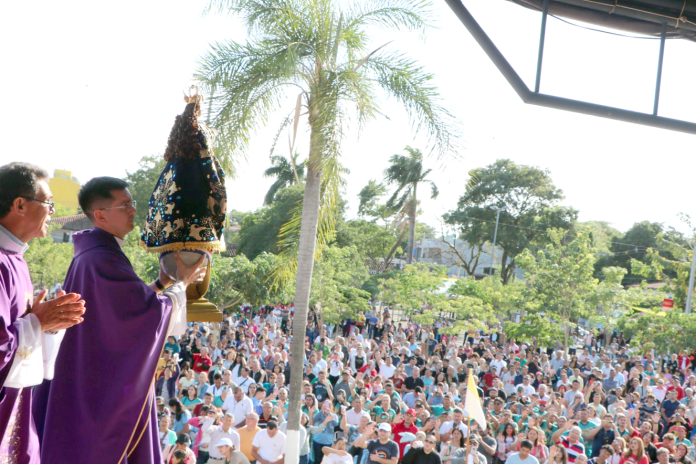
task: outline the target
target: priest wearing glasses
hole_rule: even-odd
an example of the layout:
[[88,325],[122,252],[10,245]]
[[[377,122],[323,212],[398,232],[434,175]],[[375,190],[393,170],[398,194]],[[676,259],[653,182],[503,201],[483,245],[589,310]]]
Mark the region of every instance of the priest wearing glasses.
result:
[[41,454],[44,461],[52,464],[93,463],[148,464],[162,462],[160,451],[154,388],[155,370],[167,336],[183,334],[186,328],[186,286],[201,278],[203,258],[189,267],[177,258],[177,275],[179,280],[175,282],[161,270],[156,281],[148,285],[137,276],[128,258],[121,249],[127,234],[132,231],[136,205],[125,181],[110,177],[98,177],[87,182],[79,192],[78,201],[95,228],[73,234],[75,253],[63,289],[81,294],[90,310],[80,326],[68,332],[56,361],[54,381],[42,384],[41,393],[48,403],[42,430]]
[[66,330],[82,322],[85,306],[79,294],[59,292],[54,300],[45,302],[46,290],[41,291],[35,299],[28,267],[23,257],[31,239],[46,236],[51,215],[55,212],[47,174],[42,168],[26,163],[12,163],[0,167],[0,462],[18,464],[36,464],[40,462],[39,441],[32,416],[33,386],[53,377],[55,358]]

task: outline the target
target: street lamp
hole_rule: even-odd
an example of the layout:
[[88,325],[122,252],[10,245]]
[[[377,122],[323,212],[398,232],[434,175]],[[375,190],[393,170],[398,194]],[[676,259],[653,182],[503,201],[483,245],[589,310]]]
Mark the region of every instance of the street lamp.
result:
[[492,257],[491,266],[489,269],[489,275],[492,275],[495,258],[496,244],[498,227],[499,223],[499,219],[501,211],[506,211],[508,207],[504,206],[500,207],[496,206],[490,206],[490,209],[494,210],[497,212],[496,216],[496,220],[493,240]]

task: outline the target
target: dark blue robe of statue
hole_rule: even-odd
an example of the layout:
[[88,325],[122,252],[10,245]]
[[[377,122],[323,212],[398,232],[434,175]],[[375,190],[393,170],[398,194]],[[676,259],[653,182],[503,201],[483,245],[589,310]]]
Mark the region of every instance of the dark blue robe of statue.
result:
[[73,234],[75,256],[68,271],[64,287],[65,291],[80,293],[88,309],[81,324],[67,331],[56,362],[54,380],[37,388],[48,402],[43,424],[41,449],[43,462],[53,464],[150,464],[162,462],[159,444],[158,425],[154,403],[154,373],[165,342],[165,337],[170,321],[172,302],[168,297],[159,296],[138,277],[113,236],[99,229]]

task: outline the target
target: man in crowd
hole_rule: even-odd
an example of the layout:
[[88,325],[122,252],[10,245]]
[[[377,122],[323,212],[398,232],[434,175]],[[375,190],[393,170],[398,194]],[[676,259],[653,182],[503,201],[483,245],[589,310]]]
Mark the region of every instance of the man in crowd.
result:
[[266,428],[257,432],[252,443],[252,455],[258,464],[283,464],[285,459],[286,445],[286,435],[278,430],[278,424],[274,421],[269,421]]

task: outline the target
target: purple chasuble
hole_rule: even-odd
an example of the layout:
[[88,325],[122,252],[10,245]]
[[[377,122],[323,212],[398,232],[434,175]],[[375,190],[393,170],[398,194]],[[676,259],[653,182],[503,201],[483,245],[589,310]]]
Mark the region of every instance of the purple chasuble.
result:
[[157,420],[154,402],[154,373],[165,342],[165,336],[170,320],[172,301],[167,297],[159,296],[138,277],[113,236],[98,228],[73,234],[75,255],[67,274],[64,291],[79,293],[85,301],[84,322],[67,331],[56,361],[54,379],[41,385],[42,394],[47,395],[47,409],[43,427],[41,448],[44,461],[51,464],[118,464],[151,464],[161,462]]
[[21,389],[3,387],[15,356],[23,356],[18,351],[18,335],[13,323],[23,315],[33,301],[33,290],[27,265],[21,254],[0,249],[0,449],[0,463],[19,464],[36,464],[40,463],[38,438],[31,413],[32,399],[32,387]]

